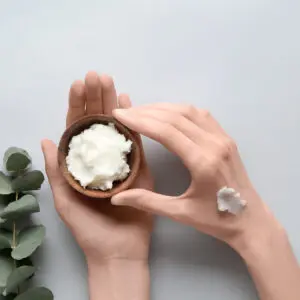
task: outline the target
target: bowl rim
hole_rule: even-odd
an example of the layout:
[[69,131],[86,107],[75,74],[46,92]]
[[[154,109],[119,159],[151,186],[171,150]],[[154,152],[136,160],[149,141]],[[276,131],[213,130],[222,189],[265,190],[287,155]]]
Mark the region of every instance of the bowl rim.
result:
[[[133,184],[137,177],[139,172],[141,161],[141,143],[137,134],[114,118],[115,117],[102,114],[95,114],[91,115],[85,116],[76,121],[66,128],[62,135],[59,143],[57,159],[60,170],[64,178],[71,187],[81,194],[91,198],[102,198],[100,199],[110,198],[116,194],[128,189]],[[126,139],[130,139],[132,142],[132,146],[131,155],[134,155],[132,164],[130,165],[131,169],[129,174],[124,181],[122,181],[110,190],[106,191],[84,188],[80,184],[67,169],[66,158],[68,154],[70,141],[73,137],[86,129],[90,128],[94,124],[104,124],[113,123],[120,134],[125,135]],[[82,124],[87,123],[86,127]],[[82,128],[83,125],[86,128]]]

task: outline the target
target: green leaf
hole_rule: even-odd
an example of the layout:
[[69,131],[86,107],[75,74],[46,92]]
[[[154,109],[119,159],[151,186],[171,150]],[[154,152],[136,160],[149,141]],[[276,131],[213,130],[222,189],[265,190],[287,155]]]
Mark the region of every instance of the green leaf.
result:
[[14,259],[19,260],[23,259],[31,255],[42,243],[45,237],[45,235],[46,231],[44,226],[43,225],[39,225],[37,226],[32,226],[25,229],[20,232],[18,236],[18,243],[17,247],[13,250],[11,254]]
[[12,273],[14,266],[14,262],[12,258],[10,257],[4,256],[2,253],[0,256],[0,292],[2,293],[3,291],[6,287],[7,280],[11,273]]
[[[0,215],[1,213],[8,204],[12,201],[14,201],[15,197],[15,194],[10,194],[12,195],[0,195]],[[8,220],[2,219],[0,216],[0,228],[6,228],[6,224],[3,224]]]
[[8,195],[13,193],[13,190],[11,181],[9,177],[7,176],[2,172],[0,172],[0,194],[3,195]]
[[53,300],[54,298],[53,293],[48,289],[44,287],[35,287],[37,288],[33,288],[19,295],[14,299],[16,300]]
[[3,219],[18,219],[19,217],[33,213],[39,212],[40,210],[39,204],[37,200],[34,196],[30,195],[26,195],[24,196],[18,200],[10,203],[1,213],[0,211],[0,217]]
[[13,225],[14,221],[12,220],[1,219],[3,220],[2,224],[0,221],[0,229],[4,229],[8,231],[12,231],[13,227]]
[[3,229],[0,229],[0,250],[5,249],[11,248],[12,238],[12,233]]
[[[30,266],[33,267],[33,263],[30,257],[28,257],[26,258],[21,260],[15,261],[16,263],[16,267],[26,266]],[[30,279],[35,276],[35,273],[34,273],[27,279]]]
[[12,181],[12,189],[17,192],[31,191],[40,189],[42,184],[44,181],[44,176],[42,172],[40,171],[35,170],[22,175],[16,178]]
[[12,292],[21,284],[28,279],[34,274],[35,270],[35,268],[31,266],[22,266],[20,267],[13,270],[13,271],[8,278],[7,281],[5,292],[7,294],[11,293]]
[[19,148],[15,147],[11,147],[5,152],[4,156],[3,163],[7,171],[12,172],[18,172],[23,171],[30,166],[31,162],[31,158],[26,150]]

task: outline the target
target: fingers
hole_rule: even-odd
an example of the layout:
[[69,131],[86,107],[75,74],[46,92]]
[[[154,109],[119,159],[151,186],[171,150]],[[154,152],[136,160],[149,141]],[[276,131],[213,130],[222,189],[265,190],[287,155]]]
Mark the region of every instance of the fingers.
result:
[[55,144],[51,141],[47,140],[42,140],[42,150],[44,155],[45,163],[45,167],[47,175],[53,193],[56,209],[61,213],[62,208],[66,206],[68,200],[73,198],[72,192],[66,181],[64,179],[59,169],[57,161],[57,148]]
[[[148,178],[152,178],[150,171],[147,164],[145,155],[143,147],[142,140],[139,134],[136,134],[137,139],[141,146],[142,152],[141,159],[141,169],[140,171],[142,176],[140,177],[143,178],[147,178],[148,182],[142,182],[144,183],[138,182],[136,182],[137,185],[141,184],[141,186],[145,186],[149,189],[151,189],[153,188],[153,184],[152,179],[148,180],[150,179]],[[118,107],[123,108],[131,108],[132,104],[130,98],[127,94],[120,94],[118,98]],[[139,177],[138,181],[141,181]]]
[[120,94],[118,98],[118,107],[123,108],[130,108],[132,105],[131,101],[128,95],[126,94]]
[[99,77],[96,72],[91,71],[87,73],[84,84],[82,81],[75,81],[71,87],[70,91],[69,102],[69,108],[67,118],[67,126],[71,125],[74,122],[86,114],[94,114],[103,113],[108,115],[112,115],[112,110],[117,107],[117,96],[113,80],[112,78],[106,75]]
[[86,114],[90,115],[91,114],[96,114],[103,113],[102,93],[101,82],[99,77],[97,73],[92,71],[88,72],[85,79],[86,101]]
[[128,206],[147,212],[154,214],[176,218],[180,218],[182,210],[182,204],[183,202],[176,198],[159,194],[147,190],[141,189],[132,189],[118,194],[112,197],[111,202],[113,205],[122,206]]
[[[163,145],[169,150],[179,156],[187,167],[189,168],[193,166],[194,162],[198,160],[200,153],[197,145],[181,132],[170,124],[161,122],[153,118],[146,116],[141,115],[137,110],[131,109],[117,109],[113,111],[113,115],[121,122],[133,130],[150,138],[155,140]],[[187,156],[187,152],[192,153]]]
[[183,116],[183,115],[176,113],[172,111],[163,110],[148,108],[147,109],[143,108],[132,108],[142,115],[141,116],[153,118],[161,122],[170,124],[181,132],[196,144],[201,145],[201,147],[205,147],[211,138],[211,135],[188,119]]
[[146,108],[150,108],[163,110],[181,114],[188,119],[201,128],[213,134],[218,135],[227,135],[223,128],[220,125],[212,116],[207,110],[199,109],[191,105],[184,104],[162,103],[156,103],[148,105],[142,107]]
[[103,113],[107,115],[112,115],[112,110],[116,108],[117,108],[117,96],[113,80],[112,78],[106,75],[102,75],[100,78],[101,85],[102,91]]
[[79,80],[73,83],[70,89],[69,96],[69,106],[68,110],[66,123],[67,127],[80,118],[84,116],[85,112],[86,99],[85,94],[85,86],[83,82]]

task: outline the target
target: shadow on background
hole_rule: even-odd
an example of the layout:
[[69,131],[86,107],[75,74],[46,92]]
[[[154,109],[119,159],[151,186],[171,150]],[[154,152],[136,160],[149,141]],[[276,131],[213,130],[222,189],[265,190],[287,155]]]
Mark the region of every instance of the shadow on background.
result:
[[[155,229],[152,238],[150,261],[151,261],[152,292],[154,299],[158,295],[163,299],[164,294],[167,300],[170,291],[162,290],[162,286],[168,287],[173,286],[176,291],[174,299],[184,299],[185,295],[184,291],[190,288],[189,293],[196,293],[193,295],[189,295],[189,299],[216,299],[222,290],[228,294],[228,289],[232,295],[232,300],[237,299],[253,300],[258,298],[252,281],[242,260],[236,252],[227,245],[211,237],[200,233],[192,228],[172,221],[166,218],[156,217]],[[156,143],[146,140],[145,143],[147,151],[146,155],[155,179],[156,185],[156,190],[160,193],[170,195],[180,195],[188,188],[190,181],[190,177],[189,173],[178,158]],[[160,290],[156,291],[155,286],[160,286]],[[210,291],[206,287],[210,287],[216,291]],[[156,285],[156,280],[161,283]],[[176,272],[176,276],[172,275]]]

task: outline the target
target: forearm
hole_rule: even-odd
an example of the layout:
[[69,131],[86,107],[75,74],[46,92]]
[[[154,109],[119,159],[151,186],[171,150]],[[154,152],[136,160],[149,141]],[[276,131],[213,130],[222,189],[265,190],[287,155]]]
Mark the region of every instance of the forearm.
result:
[[281,300],[283,299],[296,300],[300,299],[300,270],[296,259],[286,238],[282,237],[268,249],[266,249],[259,253],[250,254],[245,256],[245,260],[251,275],[257,288],[261,300]]
[[148,262],[135,262],[124,260],[112,260],[112,261],[101,263],[88,263],[89,281],[90,300],[99,300],[103,299],[108,300],[150,300],[150,284]]
[[237,246],[237,250],[243,258],[253,279],[259,294],[261,300],[281,300],[285,299],[292,300],[296,300],[300,299],[300,269],[296,258],[293,252],[286,233],[284,229],[271,217],[267,216],[265,224],[261,226],[257,226],[253,225],[254,231],[248,235],[245,236],[243,242]]

